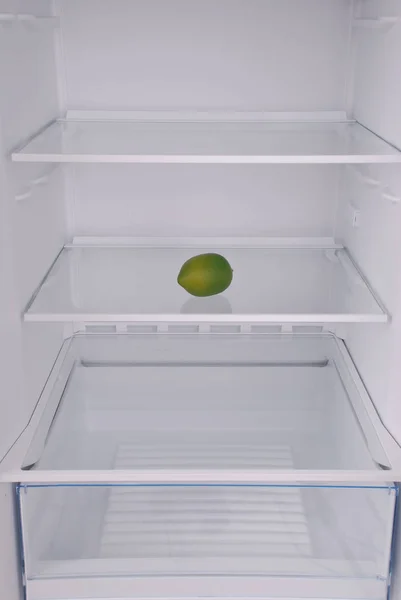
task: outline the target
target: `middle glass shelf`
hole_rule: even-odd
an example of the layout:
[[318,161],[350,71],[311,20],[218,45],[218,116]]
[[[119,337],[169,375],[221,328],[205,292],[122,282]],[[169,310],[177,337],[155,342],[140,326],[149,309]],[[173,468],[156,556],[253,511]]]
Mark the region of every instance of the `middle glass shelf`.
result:
[[[287,243],[281,242],[234,240],[191,241],[173,240],[141,240],[123,244],[117,241],[105,243],[101,240],[88,239],[82,243],[66,246],[61,252],[24,314],[25,321],[54,322],[115,322],[266,323],[314,323],[387,322],[388,316],[354,263],[347,250],[333,243],[319,245],[313,240],[304,240]],[[208,252],[220,253],[229,261],[234,272],[232,284],[223,294],[205,298],[191,296],[177,284],[177,276],[183,263],[194,255]]]

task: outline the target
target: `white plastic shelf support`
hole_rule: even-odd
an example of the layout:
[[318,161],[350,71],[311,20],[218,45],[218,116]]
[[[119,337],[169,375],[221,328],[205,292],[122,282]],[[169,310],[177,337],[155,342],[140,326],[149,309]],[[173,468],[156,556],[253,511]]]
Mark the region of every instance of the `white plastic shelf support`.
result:
[[352,25],[356,28],[369,29],[378,29],[387,30],[394,26],[399,20],[399,17],[380,17],[376,18],[355,18]]
[[32,196],[36,187],[46,186],[52,176],[59,167],[60,166],[56,164],[49,167],[39,175],[30,180],[22,189],[15,194],[15,200],[18,202],[26,200]]
[[351,174],[355,176],[360,183],[372,189],[377,193],[378,197],[382,200],[391,202],[393,204],[399,204],[401,200],[399,196],[394,193],[387,185],[383,185],[381,181],[363,173],[357,166],[353,165],[347,165],[346,167]]
[[60,21],[57,17],[49,16],[38,16],[33,14],[23,13],[0,13],[0,26],[19,24],[31,25],[43,27],[56,27]]

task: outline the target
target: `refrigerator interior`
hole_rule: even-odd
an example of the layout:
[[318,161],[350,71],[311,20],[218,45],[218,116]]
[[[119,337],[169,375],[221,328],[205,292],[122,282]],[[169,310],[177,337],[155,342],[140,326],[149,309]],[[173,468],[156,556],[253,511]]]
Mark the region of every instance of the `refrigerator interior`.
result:
[[[64,340],[75,331],[101,331],[106,319],[110,331],[127,331],[126,316],[148,313],[115,305],[132,292],[134,276],[152,284],[148,302],[156,301],[152,314],[170,315],[170,321],[207,329],[207,313],[228,315],[234,327],[242,327],[241,314],[264,313],[248,303],[263,300],[263,288],[254,299],[248,287],[231,288],[230,310],[212,303],[201,320],[191,321],[203,311],[196,304],[183,312],[184,296],[177,298],[158,289],[165,270],[157,270],[158,258],[146,264],[145,272],[135,273],[135,260],[128,259],[126,276],[96,252],[88,286],[89,261],[78,263],[78,286],[59,269],[60,287],[41,283],[65,244],[74,242],[116,243],[116,239],[185,238],[187,250],[196,238],[214,238],[213,249],[226,240],[284,240],[291,248],[306,239],[320,248],[336,244],[347,250],[368,288],[357,286],[356,311],[347,276],[330,263],[330,272],[319,265],[297,280],[299,263],[291,263],[294,275],[283,285],[282,272],[270,274],[270,287],[274,281],[278,292],[265,314],[305,314],[304,326],[327,328],[343,338],[385,426],[401,441],[398,357],[401,350],[399,315],[401,252],[399,235],[401,183],[397,149],[401,144],[399,57],[401,53],[401,8],[398,0],[202,0],[55,0],[0,0],[0,263],[2,283],[0,298],[2,373],[0,384],[0,456],[4,456],[27,424]],[[260,149],[260,130],[252,121],[256,111],[283,120],[358,121],[363,127],[363,140],[352,146],[347,133],[341,139],[301,132],[289,136],[282,123],[271,147]],[[18,577],[10,583],[10,573],[19,570],[17,550],[11,555],[13,514],[12,489],[3,483],[0,498],[2,531],[12,530],[0,545],[0,583],[12,600],[19,599]],[[149,111],[158,111],[162,121],[169,110],[184,116],[184,122],[162,135],[160,128],[148,134],[138,152],[148,157],[144,165],[132,159],[136,152],[124,123],[134,117],[132,110],[149,119]],[[67,125],[49,141],[35,136],[51,122],[68,115],[75,128],[72,147]],[[213,119],[245,112],[252,123],[227,132],[221,124],[211,127],[204,114]],[[383,322],[323,318],[318,315],[385,315]],[[264,249],[243,270],[251,284],[264,287],[252,269],[263,259]],[[196,110],[208,122],[196,131],[184,127]],[[115,111],[110,134],[98,126],[107,111]],[[163,330],[162,318],[153,317],[143,325],[153,331]],[[71,310],[72,289],[81,293]],[[255,149],[265,157],[262,164],[256,164]],[[279,329],[286,319],[276,319],[271,324]],[[161,154],[170,158],[162,162],[154,159]],[[393,580],[392,598],[399,593]],[[169,251],[159,251],[165,261]],[[271,155],[281,157],[273,165]],[[209,152],[216,160],[206,161]]]

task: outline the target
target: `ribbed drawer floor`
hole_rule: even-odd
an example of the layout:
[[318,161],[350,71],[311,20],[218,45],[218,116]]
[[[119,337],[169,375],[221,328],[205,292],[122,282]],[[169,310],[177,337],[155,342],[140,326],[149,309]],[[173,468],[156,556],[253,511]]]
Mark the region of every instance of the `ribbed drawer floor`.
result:
[[[268,488],[190,487],[177,489],[169,487],[152,487],[144,488],[112,487],[109,492],[99,555],[104,558],[127,557],[159,557],[164,554],[173,557],[229,557],[308,556],[312,552],[311,543],[300,490],[296,488]],[[115,469],[135,468],[137,452],[142,452],[141,459],[143,463],[146,449],[135,444],[120,444],[116,454]],[[293,467],[291,449],[285,445],[273,445],[264,449],[271,468]],[[165,460],[176,462],[181,455],[180,446],[166,448]],[[194,445],[190,459],[195,463],[198,456],[205,461],[204,447],[199,449]],[[233,461],[237,460],[235,450],[230,447],[226,450]],[[152,449],[147,448],[147,458],[151,463],[153,458]],[[159,448],[157,456],[163,455]]]

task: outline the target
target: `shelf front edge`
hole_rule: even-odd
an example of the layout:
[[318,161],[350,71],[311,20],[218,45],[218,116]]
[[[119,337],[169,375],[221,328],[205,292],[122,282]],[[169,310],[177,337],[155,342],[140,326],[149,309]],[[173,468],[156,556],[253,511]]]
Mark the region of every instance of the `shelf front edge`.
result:
[[173,324],[186,323],[218,323],[245,324],[249,323],[266,324],[322,324],[335,323],[339,324],[348,323],[387,323],[389,319],[388,315],[384,313],[378,314],[293,314],[223,314],[219,313],[213,314],[111,314],[104,313],[98,314],[90,314],[80,313],[76,314],[64,313],[57,314],[49,313],[40,314],[27,311],[24,315],[24,322],[49,322],[54,323],[69,322],[92,323],[169,323]]
[[11,154],[12,162],[55,163],[107,164],[386,164],[401,163],[401,153],[392,155],[307,155],[303,156],[295,155],[274,156],[212,155],[85,155],[39,154],[25,154],[21,152]]
[[382,484],[386,487],[396,481],[401,481],[401,468],[394,470],[376,470],[348,471],[344,470],[322,471],[305,470],[291,471],[280,470],[264,471],[242,470],[229,471],[225,470],[208,471],[152,470],[141,471],[129,470],[103,470],[95,471],[91,470],[39,471],[26,471],[16,468],[9,469],[5,466],[0,473],[0,481],[44,485],[60,484],[71,485],[107,485],[112,484],[150,486],[167,486],[171,485],[184,486],[212,485],[217,486],[257,486],[270,485],[297,486],[301,484],[314,485],[318,487],[325,484],[351,485],[362,484],[368,485]]

